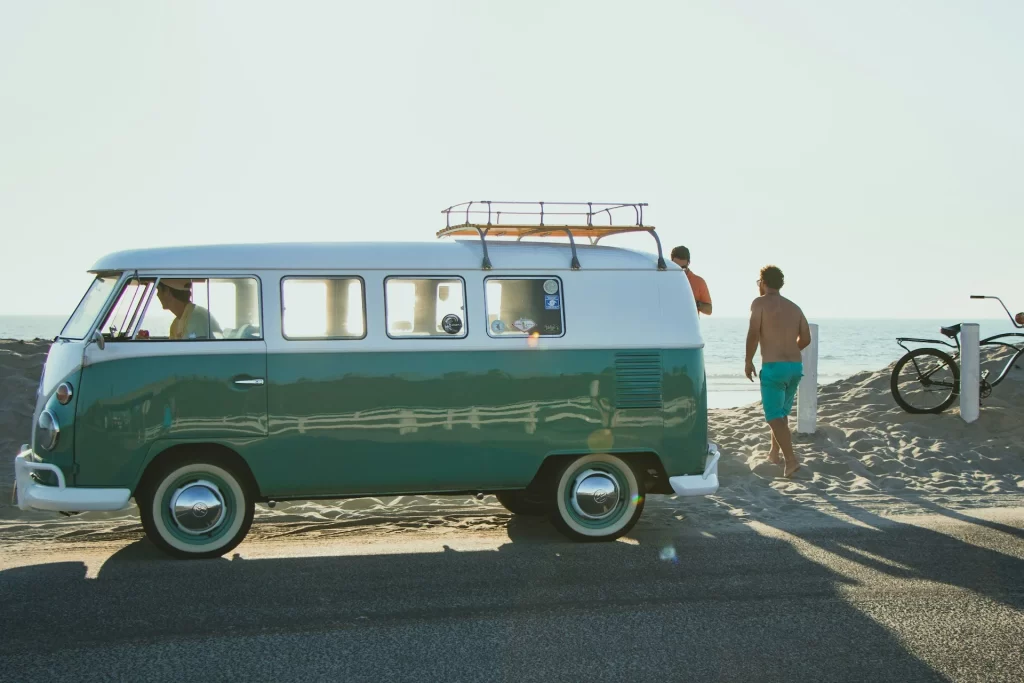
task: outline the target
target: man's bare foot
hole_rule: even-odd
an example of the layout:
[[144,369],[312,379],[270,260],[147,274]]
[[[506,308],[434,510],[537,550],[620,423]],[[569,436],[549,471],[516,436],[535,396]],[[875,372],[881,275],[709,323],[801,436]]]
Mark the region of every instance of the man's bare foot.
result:
[[784,477],[791,478],[801,467],[799,463],[795,459],[790,463],[786,463],[784,473]]
[[770,462],[776,465],[782,465],[782,461],[780,457],[780,451],[772,450],[768,453],[767,457]]

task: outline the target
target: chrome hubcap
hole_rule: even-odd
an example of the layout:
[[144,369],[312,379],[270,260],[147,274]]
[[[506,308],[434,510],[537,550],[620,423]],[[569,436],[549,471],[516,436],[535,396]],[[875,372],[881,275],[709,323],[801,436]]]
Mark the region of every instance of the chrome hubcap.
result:
[[573,484],[571,500],[574,510],[584,518],[596,520],[603,519],[614,512],[620,501],[621,493],[617,481],[609,474],[595,470],[586,470],[578,475]]
[[175,491],[170,500],[170,510],[172,518],[182,532],[192,535],[206,534],[214,530],[222,523],[225,516],[225,504],[223,496],[216,485],[208,481],[200,480],[189,483]]

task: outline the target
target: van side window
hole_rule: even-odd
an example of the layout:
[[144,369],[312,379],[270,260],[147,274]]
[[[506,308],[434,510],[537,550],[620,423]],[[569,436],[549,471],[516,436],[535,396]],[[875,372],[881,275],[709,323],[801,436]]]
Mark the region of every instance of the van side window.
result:
[[402,278],[390,277],[385,280],[386,316],[387,334],[393,338],[422,338],[435,337],[464,338],[467,333],[465,309],[465,288],[461,278]]
[[365,304],[362,279],[353,277],[289,277],[281,279],[282,329],[284,337],[291,340],[343,339],[360,339],[365,337]]
[[485,291],[488,333],[492,337],[535,335],[560,337],[564,331],[563,303],[561,282],[556,278],[532,277],[528,278],[486,278]]
[[98,329],[102,332],[107,340],[114,341],[130,340],[137,330],[146,303],[151,295],[155,282],[155,278],[129,280],[122,289],[104,321]]
[[262,332],[259,282],[254,278],[159,278],[155,286],[148,284],[150,291],[142,320],[133,336],[137,340],[203,341],[228,340],[261,340]]

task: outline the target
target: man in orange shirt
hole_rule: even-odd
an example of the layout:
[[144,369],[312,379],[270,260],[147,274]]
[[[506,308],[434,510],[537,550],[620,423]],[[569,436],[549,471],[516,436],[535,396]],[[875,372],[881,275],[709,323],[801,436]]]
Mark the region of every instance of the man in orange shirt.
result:
[[689,268],[690,258],[690,253],[687,247],[683,246],[677,246],[672,250],[671,255],[672,261],[681,267],[686,274],[692,291],[694,295],[698,312],[707,315],[712,315],[712,303],[707,284],[703,278],[691,272]]

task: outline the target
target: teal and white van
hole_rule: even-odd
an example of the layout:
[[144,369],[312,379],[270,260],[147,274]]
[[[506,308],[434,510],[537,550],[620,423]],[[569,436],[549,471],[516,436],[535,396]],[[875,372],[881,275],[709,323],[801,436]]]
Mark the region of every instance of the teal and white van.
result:
[[[414,243],[269,244],[164,248],[116,253],[99,260],[92,269],[95,279],[50,350],[37,395],[33,440],[15,459],[17,501],[21,508],[69,512],[120,510],[136,502],[147,534],[156,545],[178,557],[210,557],[224,554],[241,542],[252,523],[255,502],[425,493],[493,493],[513,514],[546,514],[569,538],[606,541],[624,535],[639,518],[647,494],[706,495],[718,490],[717,449],[708,442],[703,344],[693,299],[684,272],[658,255],[592,244],[494,240],[472,225],[442,230],[441,235],[477,234],[477,239]],[[594,237],[595,230],[572,229],[569,238]]]

